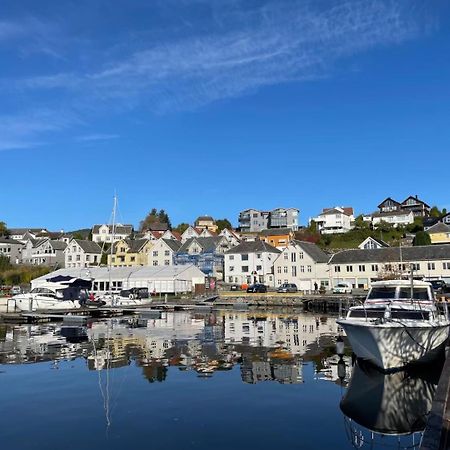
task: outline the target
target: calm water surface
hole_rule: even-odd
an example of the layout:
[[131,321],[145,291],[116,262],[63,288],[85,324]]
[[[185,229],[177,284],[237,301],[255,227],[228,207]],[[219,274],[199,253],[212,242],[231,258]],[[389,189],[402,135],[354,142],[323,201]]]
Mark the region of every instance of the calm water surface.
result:
[[0,326],[0,415],[2,422],[2,449],[121,449],[135,447],[161,449],[308,449],[403,448],[418,445],[440,371],[427,370],[426,375],[401,373],[385,376],[368,368],[352,365],[350,355],[340,360],[334,353],[334,341],[339,331],[334,317],[322,315],[224,310],[205,313],[163,313],[158,317],[124,318],[92,322],[82,328],[61,324]]

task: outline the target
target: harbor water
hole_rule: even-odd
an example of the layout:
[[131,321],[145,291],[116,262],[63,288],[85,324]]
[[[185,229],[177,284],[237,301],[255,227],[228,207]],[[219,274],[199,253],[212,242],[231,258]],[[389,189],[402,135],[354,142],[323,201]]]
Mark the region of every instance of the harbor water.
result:
[[346,342],[344,355],[336,355],[336,339],[340,332],[335,317],[318,313],[294,313],[287,311],[237,311],[232,309],[200,312],[153,312],[147,316],[93,321],[81,326],[61,323],[38,325],[0,325],[0,415],[2,423],[2,447],[9,450],[96,449],[150,448],[157,449],[275,449],[418,448],[442,366],[437,362],[424,370],[383,375],[374,369],[352,361],[351,350]]

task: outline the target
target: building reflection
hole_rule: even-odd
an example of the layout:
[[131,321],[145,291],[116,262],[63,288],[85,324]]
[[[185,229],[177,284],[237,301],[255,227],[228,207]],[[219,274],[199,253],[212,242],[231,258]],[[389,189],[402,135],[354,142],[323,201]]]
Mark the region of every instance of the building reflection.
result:
[[98,371],[123,368],[133,364],[142,369],[143,376],[150,382],[162,382],[168,377],[168,367],[176,367],[182,371],[192,372],[201,377],[212,377],[216,372],[230,370],[239,365],[242,381],[251,384],[267,381],[275,381],[281,383],[299,383],[303,382],[302,369],[305,361],[315,361],[317,369],[317,379],[334,381],[338,379],[330,350],[333,346],[333,340],[338,332],[338,326],[333,318],[308,314],[278,314],[263,312],[241,312],[226,310],[209,313],[171,312],[152,313],[151,317],[133,317],[90,322],[84,326],[59,324],[2,326],[0,330],[0,364],[17,364],[84,359],[89,370]]

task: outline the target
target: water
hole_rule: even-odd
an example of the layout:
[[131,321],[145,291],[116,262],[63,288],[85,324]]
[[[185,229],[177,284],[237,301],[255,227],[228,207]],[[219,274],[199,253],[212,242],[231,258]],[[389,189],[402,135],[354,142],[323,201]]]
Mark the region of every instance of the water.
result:
[[[334,317],[324,315],[224,310],[211,313],[163,313],[157,318],[114,319],[89,323],[87,327],[75,327],[62,324],[0,326],[0,415],[2,423],[2,448],[13,450],[102,448],[117,449],[139,447],[159,449],[334,449],[367,448],[404,447],[417,444],[436,385],[436,377],[402,373],[386,377],[372,370],[351,365],[350,349],[341,361],[334,353],[334,340],[339,330]],[[370,430],[395,433],[416,432],[405,437],[383,436]],[[348,384],[353,371],[353,379],[349,390]]]

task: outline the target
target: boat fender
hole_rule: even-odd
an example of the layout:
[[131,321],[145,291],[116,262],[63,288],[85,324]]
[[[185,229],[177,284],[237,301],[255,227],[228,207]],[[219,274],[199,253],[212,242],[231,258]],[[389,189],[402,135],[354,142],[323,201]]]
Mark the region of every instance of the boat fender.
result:
[[134,296],[131,292],[129,295],[129,299],[131,300],[134,299]]

